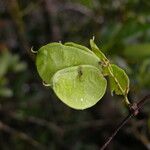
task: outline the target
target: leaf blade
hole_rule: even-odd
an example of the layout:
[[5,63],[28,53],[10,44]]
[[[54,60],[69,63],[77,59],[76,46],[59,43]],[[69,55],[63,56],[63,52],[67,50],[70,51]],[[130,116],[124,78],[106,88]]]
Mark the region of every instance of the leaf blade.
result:
[[54,75],[53,80],[53,89],[60,100],[70,107],[72,108],[81,110],[84,109],[91,107],[97,103],[103,96],[106,90],[107,83],[106,79],[102,76],[101,72],[95,67],[88,65],[82,65],[80,66],[70,67],[59,71]]
[[42,78],[44,82],[49,83],[51,83],[51,79],[53,76],[57,71],[65,68],[68,67],[87,64],[88,65],[92,65],[100,69],[101,69],[99,62],[100,61],[98,57],[87,52],[74,47],[66,46],[65,46],[60,43],[51,43],[45,46],[44,46],[38,51],[36,59],[36,63],[37,69],[41,78]]
[[[113,75],[115,76],[113,77],[110,75],[109,76],[109,80],[110,84],[111,92],[114,92],[118,95],[127,95],[127,94],[129,90],[129,79],[127,75],[124,70],[117,66],[118,65],[111,64],[111,68]],[[118,85],[117,83],[118,82],[119,83],[119,86]],[[122,88],[120,89],[119,87],[120,86]],[[117,81],[117,82],[115,81],[116,78]],[[114,78],[115,77],[115,78],[114,80]]]

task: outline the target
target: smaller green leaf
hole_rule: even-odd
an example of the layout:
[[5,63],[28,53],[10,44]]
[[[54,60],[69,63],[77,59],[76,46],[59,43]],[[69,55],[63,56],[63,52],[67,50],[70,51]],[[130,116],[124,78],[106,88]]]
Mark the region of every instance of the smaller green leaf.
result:
[[96,44],[95,43],[93,39],[90,39],[90,45],[93,52],[102,60],[107,60],[106,56],[101,52],[103,51],[100,51],[100,50]]
[[64,101],[64,103],[72,108],[77,109],[85,109],[91,107],[97,103],[103,96],[106,90],[107,82],[106,80],[101,73],[96,67],[89,65],[79,65],[81,66],[68,67],[70,68],[63,69],[55,73],[53,77],[53,88],[56,94],[63,103]]
[[[119,67],[116,65],[112,64],[110,70],[111,68],[111,72],[112,72],[114,76],[113,78],[110,74],[109,77],[111,92],[114,92],[118,95],[127,95],[127,94],[129,90],[129,80],[127,75],[124,70]],[[118,83],[117,84],[115,80],[116,79]],[[114,78],[115,76],[115,79]]]

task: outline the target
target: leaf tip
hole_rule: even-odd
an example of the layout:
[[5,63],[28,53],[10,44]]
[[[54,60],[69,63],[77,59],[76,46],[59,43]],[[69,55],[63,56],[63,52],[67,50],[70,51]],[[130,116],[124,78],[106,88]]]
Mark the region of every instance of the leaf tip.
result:
[[52,84],[45,83],[43,80],[42,84],[46,87],[52,86],[50,85]]
[[30,50],[33,54],[37,54],[38,51],[34,51],[33,49],[33,45]]
[[95,36],[93,34],[92,40],[94,41],[95,40]]

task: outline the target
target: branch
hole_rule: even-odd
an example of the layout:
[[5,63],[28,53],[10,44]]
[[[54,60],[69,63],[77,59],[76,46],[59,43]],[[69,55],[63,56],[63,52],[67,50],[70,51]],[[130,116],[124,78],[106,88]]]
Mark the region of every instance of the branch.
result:
[[27,142],[38,149],[40,149],[45,150],[46,148],[38,142],[31,137],[26,134],[26,133],[19,131],[16,130],[12,128],[6,124],[1,121],[0,122],[0,130],[2,130],[8,133],[18,137],[19,138]]
[[146,96],[142,99],[136,103],[133,103],[130,107],[130,114],[120,123],[116,129],[112,134],[112,135],[109,136],[109,137],[101,148],[100,150],[105,150],[108,145],[112,140],[121,128],[134,116],[136,116],[139,112],[139,111],[147,100],[150,99],[150,94]]
[[47,121],[43,119],[32,116],[30,116],[23,118],[19,118],[15,112],[5,109],[1,107],[0,108],[0,112],[1,112],[12,118],[16,120],[25,122],[30,123],[32,123],[39,126],[47,128],[52,131],[56,134],[56,133],[60,135],[60,134],[62,135],[64,131],[63,130],[63,129],[59,127],[59,126],[52,122]]

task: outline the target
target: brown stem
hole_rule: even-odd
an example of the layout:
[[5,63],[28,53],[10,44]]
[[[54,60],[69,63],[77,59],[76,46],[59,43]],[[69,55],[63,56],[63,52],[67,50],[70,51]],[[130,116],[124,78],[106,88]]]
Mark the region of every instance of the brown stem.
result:
[[150,94],[146,96],[142,99],[136,103],[134,103],[130,106],[129,110],[130,108],[130,114],[120,123],[116,129],[112,134],[112,135],[109,136],[109,137],[104,144],[100,149],[101,150],[105,150],[108,145],[112,140],[121,128],[134,116],[136,116],[139,112],[140,109],[149,98],[150,100]]

